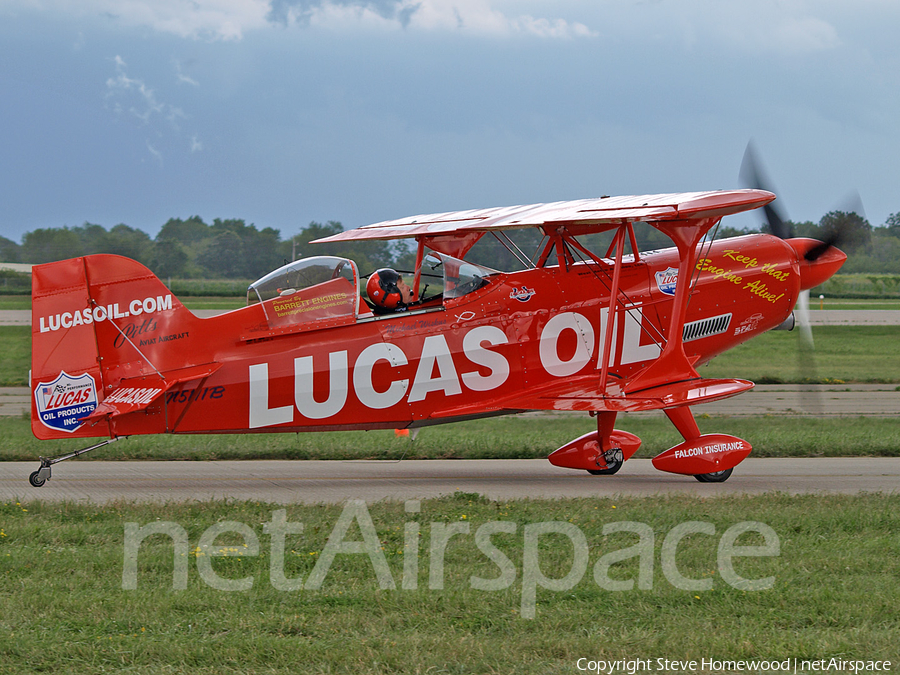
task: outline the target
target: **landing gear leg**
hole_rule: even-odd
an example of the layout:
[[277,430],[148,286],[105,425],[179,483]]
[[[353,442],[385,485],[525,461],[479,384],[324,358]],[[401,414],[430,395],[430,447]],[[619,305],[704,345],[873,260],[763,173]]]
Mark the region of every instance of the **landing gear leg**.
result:
[[[603,411],[597,413],[598,434],[597,439],[600,446],[601,452],[597,459],[597,465],[601,464],[601,457],[606,466],[601,469],[586,469],[590,475],[613,475],[621,468],[624,462],[624,455],[620,447],[610,447],[611,439],[617,414],[616,412]],[[604,446],[608,449],[603,450]]]
[[89,447],[78,450],[72,453],[54,458],[50,458],[40,457],[41,464],[39,469],[31,473],[29,477],[29,481],[32,486],[38,488],[43,486],[47,480],[51,479],[51,466],[62,461],[72,458],[117,441],[120,437],[115,437]]

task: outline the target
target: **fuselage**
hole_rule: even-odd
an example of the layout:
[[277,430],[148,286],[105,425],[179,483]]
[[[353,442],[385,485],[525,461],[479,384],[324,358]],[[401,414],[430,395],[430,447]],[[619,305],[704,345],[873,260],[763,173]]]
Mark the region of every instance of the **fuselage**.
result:
[[[364,305],[345,316],[306,318],[301,308],[315,306],[316,298],[285,304],[284,318],[273,324],[271,306],[253,305],[203,320],[190,313],[160,285],[106,290],[103,315],[90,311],[91,327],[84,316],[72,327],[73,309],[34,317],[48,337],[82,329],[85,341],[96,342],[102,364],[102,386],[109,390],[129,381],[132,392],[118,396],[153,397],[154,370],[163,372],[219,364],[207,377],[187,379],[139,414],[122,415],[111,422],[115,434],[259,432],[391,428],[423,425],[519,410],[518,395],[559,382],[591,381],[600,371],[609,310],[612,262],[601,260],[491,275],[484,286],[468,294],[388,316],[374,316]],[[685,354],[697,365],[785,321],[800,292],[798,253],[786,242],[768,235],[750,235],[704,245],[698,255],[683,334]],[[612,381],[626,382],[655,360],[667,340],[679,258],[674,248],[624,258],[608,367]],[[78,430],[75,435],[108,435],[106,424]]]

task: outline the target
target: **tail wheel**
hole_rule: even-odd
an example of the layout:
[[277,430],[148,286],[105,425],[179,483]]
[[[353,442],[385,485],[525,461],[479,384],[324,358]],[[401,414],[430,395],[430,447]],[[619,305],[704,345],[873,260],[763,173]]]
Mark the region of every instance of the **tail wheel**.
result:
[[40,469],[31,473],[29,477],[29,481],[31,485],[37,488],[41,487],[46,483],[46,479],[40,476]]
[[698,481],[708,483],[720,483],[726,481],[731,475],[733,471],[733,467],[728,469],[721,471],[704,474],[700,474],[694,476]]

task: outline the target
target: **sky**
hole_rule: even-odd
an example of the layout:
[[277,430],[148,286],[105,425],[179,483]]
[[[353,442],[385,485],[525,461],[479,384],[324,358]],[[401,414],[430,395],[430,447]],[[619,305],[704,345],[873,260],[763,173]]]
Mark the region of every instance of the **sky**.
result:
[[[287,240],[311,221],[339,220],[346,228],[422,213],[620,195],[736,188],[744,148],[752,137],[788,218],[816,221],[858,192],[869,220],[875,227],[900,210],[900,45],[900,2],[884,0],[191,0],[0,0],[0,233],[16,241],[35,228],[124,223],[154,235],[170,217],[240,218],[261,228],[274,226]],[[723,224],[741,228],[759,224],[753,214],[728,217]]]

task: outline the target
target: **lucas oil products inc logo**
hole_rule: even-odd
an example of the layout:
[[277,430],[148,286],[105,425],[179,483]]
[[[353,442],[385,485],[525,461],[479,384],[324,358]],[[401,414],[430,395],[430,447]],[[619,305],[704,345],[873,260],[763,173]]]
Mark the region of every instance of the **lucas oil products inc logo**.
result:
[[38,415],[42,423],[50,429],[73,432],[81,426],[83,418],[90,414],[97,406],[97,393],[94,379],[87,373],[77,377],[72,377],[63,371],[56,379],[48,383],[40,382],[34,392]]
[[677,268],[669,267],[664,270],[655,273],[655,278],[657,286],[662,293],[674,296],[677,282]]

